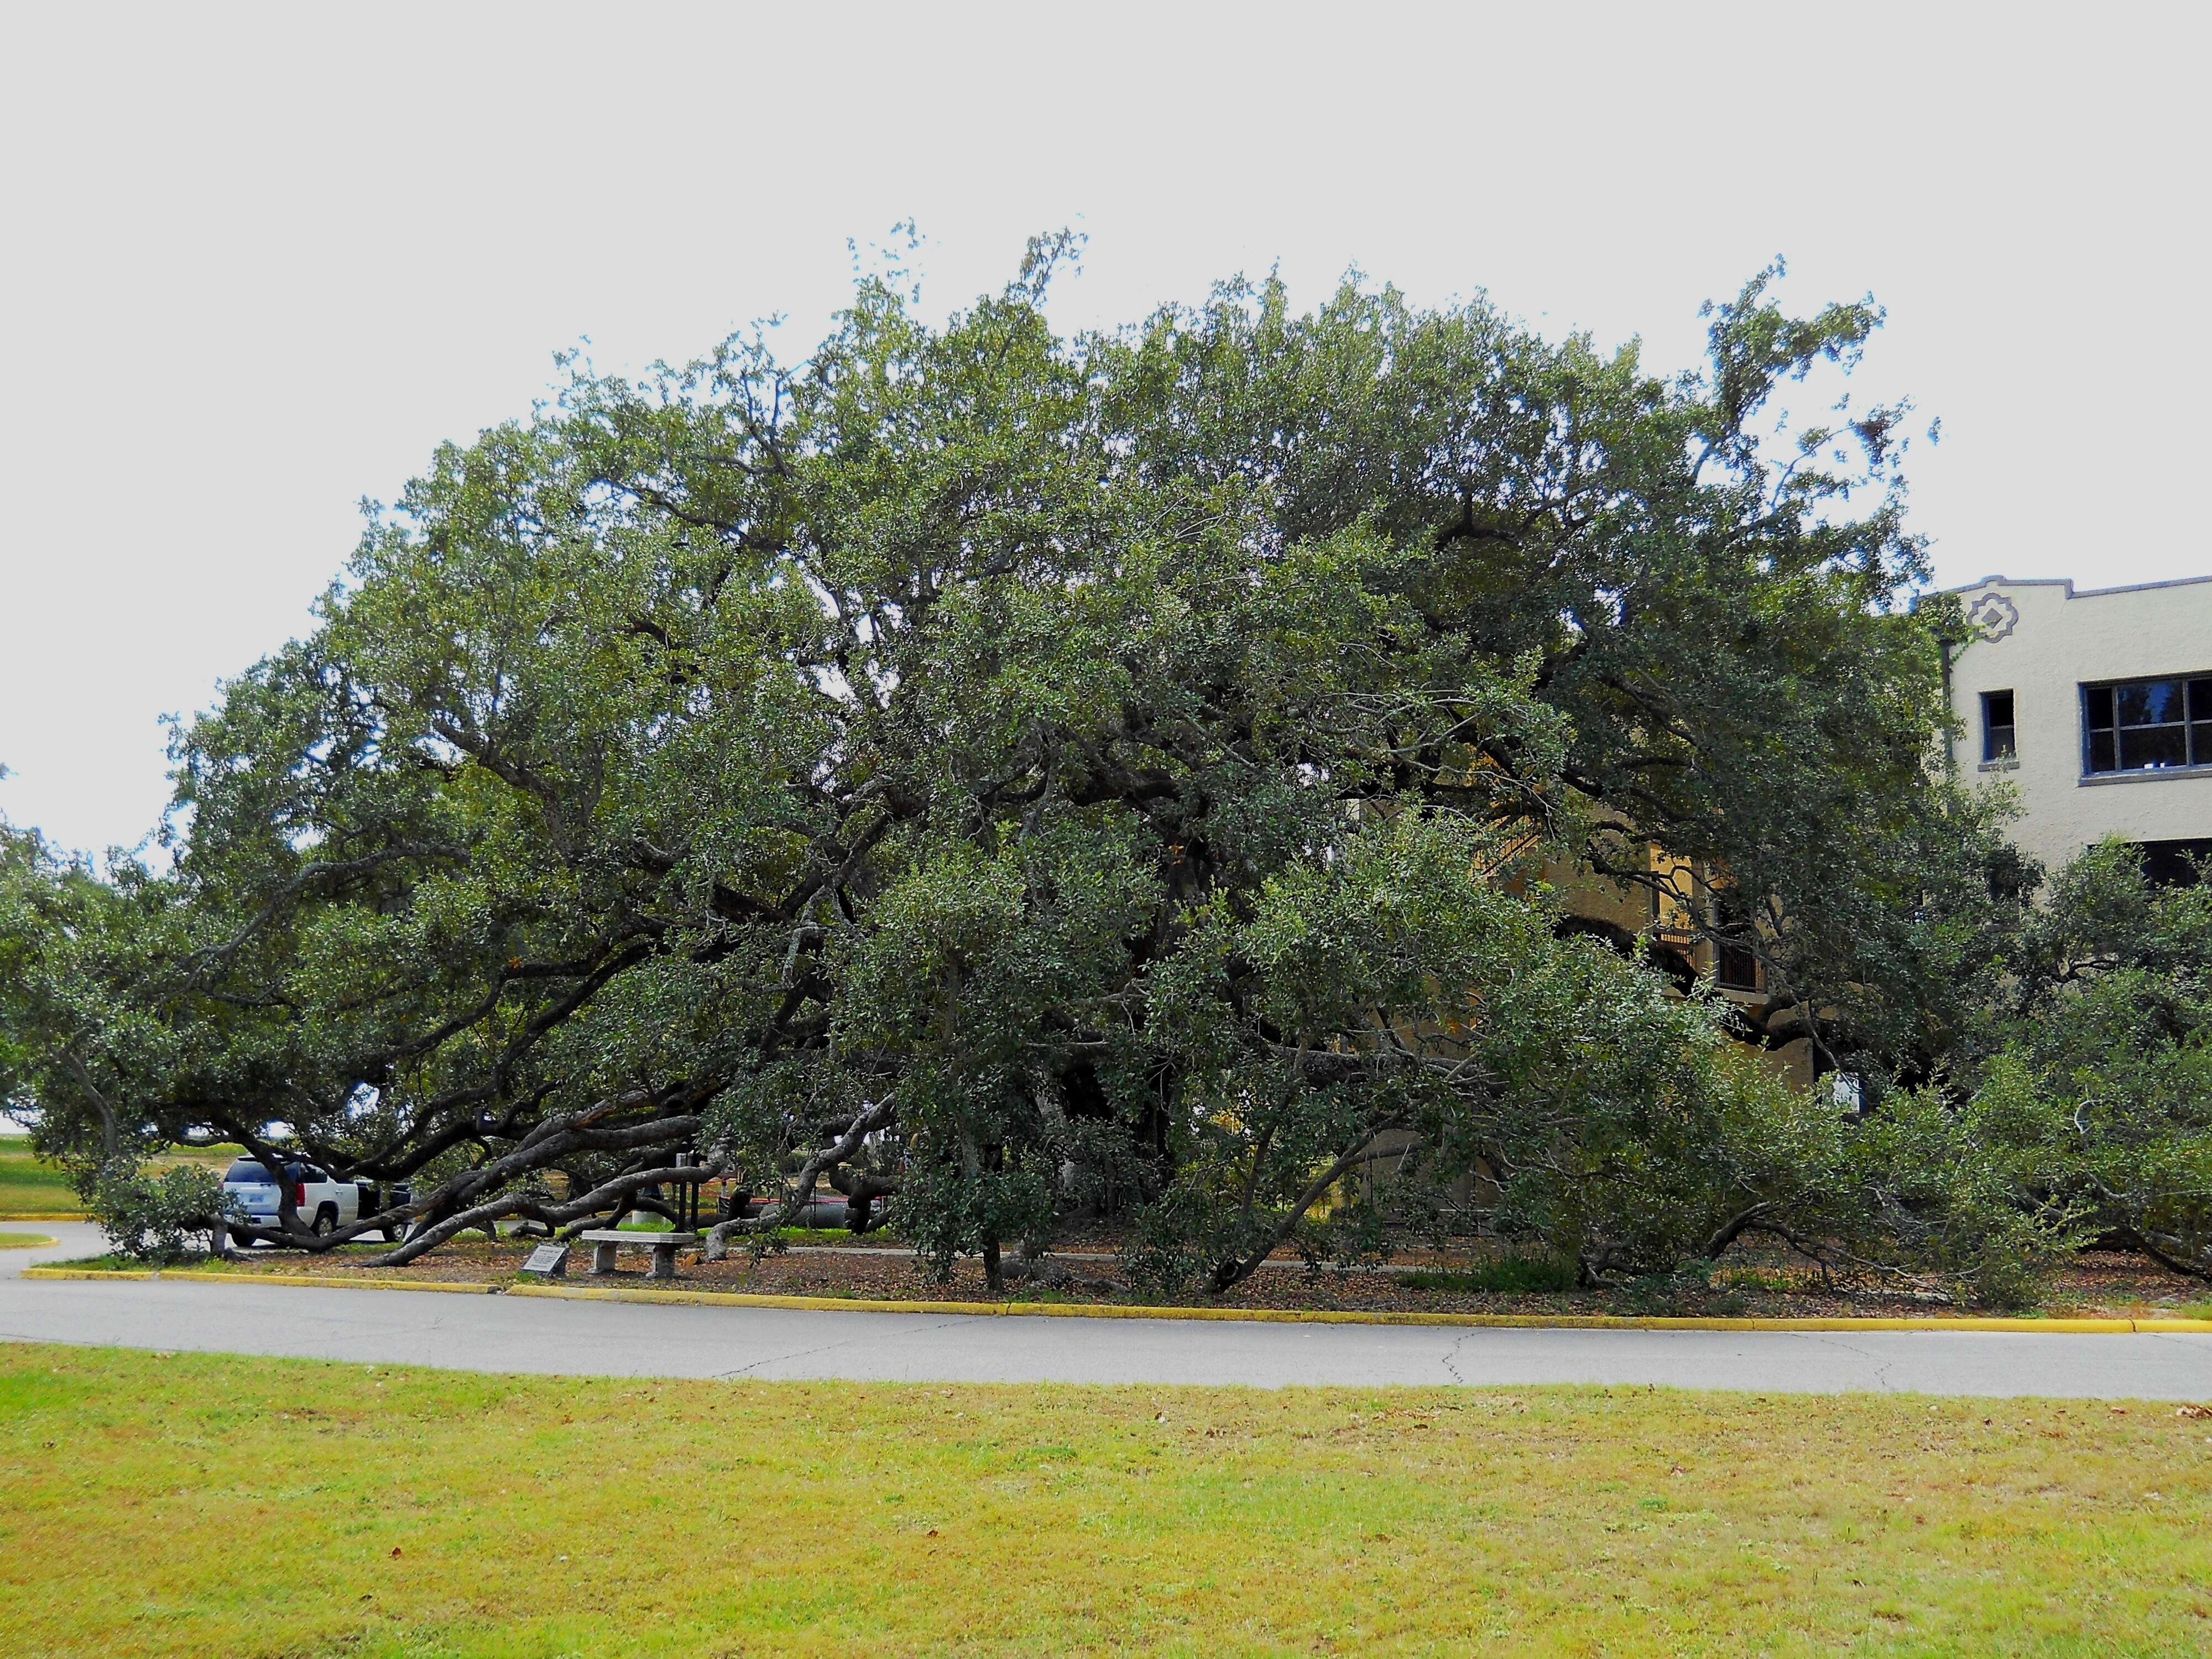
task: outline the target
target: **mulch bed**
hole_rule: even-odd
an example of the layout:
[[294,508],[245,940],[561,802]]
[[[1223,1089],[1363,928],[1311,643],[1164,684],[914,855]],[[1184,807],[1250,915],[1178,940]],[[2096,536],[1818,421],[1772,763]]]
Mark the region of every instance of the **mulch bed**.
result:
[[[1790,1317],[1924,1316],[1976,1311],[1888,1288],[1824,1282],[1817,1271],[1781,1257],[1730,1259],[1705,1291],[1635,1298],[1620,1292],[1486,1292],[1415,1289],[1389,1273],[1267,1267],[1223,1297],[1137,1295],[1112,1260],[1063,1260],[1070,1282],[1048,1290],[1012,1285],[1004,1297],[988,1295],[979,1261],[957,1262],[950,1282],[939,1282],[908,1249],[884,1239],[863,1254],[799,1247],[753,1260],[742,1252],[712,1264],[693,1253],[680,1256],[674,1288],[893,1301],[1055,1301],[1297,1310],[1549,1314],[1712,1314]],[[2212,1289],[2131,1255],[2093,1252],[2081,1255],[2054,1279],[2039,1311],[2064,1317],[2171,1317],[2212,1298]],[[403,1268],[371,1267],[385,1246],[356,1246],[317,1256],[260,1249],[228,1270],[249,1274],[390,1277],[432,1281],[514,1283],[532,1245],[527,1241],[456,1241]],[[634,1287],[650,1286],[647,1252],[625,1250],[618,1273],[600,1278],[588,1273],[589,1246],[578,1246],[569,1257],[569,1283]],[[1397,1259],[1464,1269],[1481,1260],[1473,1254],[1440,1260],[1423,1250]],[[1069,1251],[1100,1250],[1111,1241],[1093,1237],[1069,1242]]]

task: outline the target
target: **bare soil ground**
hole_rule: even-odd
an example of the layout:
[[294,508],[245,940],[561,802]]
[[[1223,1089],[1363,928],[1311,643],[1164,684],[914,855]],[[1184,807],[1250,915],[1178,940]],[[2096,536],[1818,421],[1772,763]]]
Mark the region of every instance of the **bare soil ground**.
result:
[[[678,1257],[677,1288],[876,1300],[1054,1301],[1283,1310],[1545,1315],[1697,1314],[1811,1317],[1929,1316],[1976,1311],[1892,1285],[1842,1284],[1783,1255],[1731,1257],[1705,1286],[1686,1282],[1628,1291],[1531,1292],[1425,1287],[1400,1273],[1271,1265],[1223,1297],[1138,1293],[1110,1253],[1112,1238],[1094,1235],[1067,1241],[1046,1285],[1012,1279],[999,1298],[987,1292],[980,1261],[957,1261],[949,1281],[940,1281],[908,1249],[881,1236],[830,1249],[804,1244],[754,1260],[742,1252],[711,1264],[692,1253]],[[2053,1280],[2036,1313],[2056,1317],[2212,1316],[2212,1288],[2127,1254],[2085,1252]],[[514,1282],[534,1240],[457,1241],[403,1268],[371,1267],[386,1245],[356,1245],[317,1255],[260,1248],[226,1268],[241,1273],[392,1277],[433,1281]],[[619,1272],[605,1279],[589,1274],[590,1247],[578,1246],[568,1259],[572,1283],[645,1286],[650,1257],[643,1249],[623,1251]],[[1468,1273],[1488,1259],[1477,1251],[1444,1255],[1425,1250],[1402,1252],[1392,1265]]]

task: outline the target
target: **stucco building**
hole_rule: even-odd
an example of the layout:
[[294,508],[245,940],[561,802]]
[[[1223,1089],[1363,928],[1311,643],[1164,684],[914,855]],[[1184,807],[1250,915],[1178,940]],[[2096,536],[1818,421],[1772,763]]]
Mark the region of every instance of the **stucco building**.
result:
[[[2078,591],[2069,580],[2014,580],[1997,575],[1956,590],[1975,632],[1947,665],[1948,695],[1962,734],[1950,741],[1949,763],[1966,782],[2007,782],[2016,791],[2021,812],[2009,827],[2014,843],[2053,872],[2108,835],[2142,845],[2154,877],[2185,879],[2192,858],[2212,856],[2212,576],[2128,587]],[[1628,948],[1638,937],[1650,941],[1654,961],[1749,1008],[1765,1000],[1764,973],[1753,950],[1715,939],[1713,908],[1725,880],[1653,848],[1647,850],[1649,884],[1615,883],[1570,863],[1547,866],[1543,877],[1564,893],[1571,926]],[[1820,1066],[1805,1037],[1788,1038],[1796,1016],[1783,1014],[1769,1057],[1796,1083],[1812,1083]],[[1857,1099],[1856,1079],[1838,1079],[1838,1099]]]
[[2153,875],[2177,879],[2188,870],[2183,855],[2212,854],[2212,577],[2103,589],[2077,590],[2070,580],[1992,578],[1957,589],[1975,633],[1948,664],[1949,696],[1963,735],[1952,742],[1951,763],[1965,781],[2007,781],[2017,790],[2021,812],[2011,829],[2016,845],[2054,870],[2108,835],[2143,845]]

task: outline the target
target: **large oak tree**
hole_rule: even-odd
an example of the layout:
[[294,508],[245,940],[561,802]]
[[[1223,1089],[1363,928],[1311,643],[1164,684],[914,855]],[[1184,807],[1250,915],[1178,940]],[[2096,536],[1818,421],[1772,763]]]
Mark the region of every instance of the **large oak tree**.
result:
[[[563,1225],[622,1207],[695,1148],[754,1190],[803,1191],[826,1175],[939,1259],[1042,1237],[1069,1203],[1139,1204],[1146,1270],[1231,1285],[1327,1199],[1340,1242],[1376,1223],[1364,1178],[1387,1148],[1409,1192],[1480,1170],[1599,1273],[1663,1265],[1785,1205],[1804,1180],[1777,1158],[1772,1085],[1731,1059],[1718,1030],[1911,1064],[1942,1042],[1984,927],[1995,839],[1925,767],[1941,719],[1939,625],[1902,603],[1924,569],[1903,523],[1898,410],[1849,410],[1777,440],[1778,389],[1853,362],[1880,317],[1867,303],[1788,317],[1760,277],[1712,313],[1705,369],[1669,378],[1579,336],[1550,343],[1480,301],[1432,311],[1357,280],[1304,316],[1272,284],[1237,284],[1116,334],[1062,338],[1042,304],[1060,241],[1045,241],[1008,289],[931,327],[888,280],[866,280],[830,337],[795,365],[751,337],[633,383],[572,365],[563,395],[534,416],[447,448],[371,528],[313,633],[247,671],[177,738],[173,872],[102,884],[19,856],[21,992],[7,997],[9,1091],[39,1107],[42,1139],[90,1166],[135,1144],[210,1133],[415,1189],[403,1258],[500,1214]],[[1730,1017],[1561,924],[1546,859],[1653,882],[1653,844],[1731,884],[1692,908],[1764,959],[1764,1006]],[[53,926],[64,901],[98,925]]]

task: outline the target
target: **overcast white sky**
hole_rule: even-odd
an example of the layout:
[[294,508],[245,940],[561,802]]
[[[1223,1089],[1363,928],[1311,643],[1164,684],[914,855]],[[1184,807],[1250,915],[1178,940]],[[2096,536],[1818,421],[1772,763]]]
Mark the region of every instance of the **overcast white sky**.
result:
[[217,683],[307,625],[307,606],[351,551],[360,497],[391,498],[436,443],[522,412],[550,382],[550,352],[587,336],[603,368],[695,355],[753,317],[784,313],[788,350],[802,355],[850,283],[847,244],[920,220],[928,305],[941,313],[1009,276],[1030,232],[1070,223],[1090,235],[1085,270],[1054,301],[1063,326],[1116,322],[1278,260],[1300,301],[1316,300],[1352,262],[1431,303],[1479,289],[1548,331],[1643,338],[1656,363],[1687,365],[1701,339],[1695,309],[1781,252],[1797,305],[1873,292],[1891,313],[1866,380],[1943,420],[1942,446],[1914,451],[1914,514],[1947,583],[1997,571],[2107,585],[2212,572],[2203,505],[2212,356],[2200,317],[2205,283],[2207,9],[1927,6],[815,6],[404,5],[344,8],[15,6],[0,19],[0,812],[82,848],[138,840],[166,799],[159,714],[206,707]]

